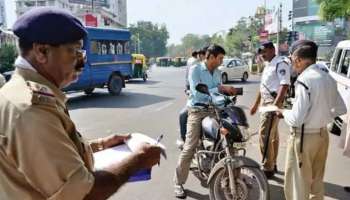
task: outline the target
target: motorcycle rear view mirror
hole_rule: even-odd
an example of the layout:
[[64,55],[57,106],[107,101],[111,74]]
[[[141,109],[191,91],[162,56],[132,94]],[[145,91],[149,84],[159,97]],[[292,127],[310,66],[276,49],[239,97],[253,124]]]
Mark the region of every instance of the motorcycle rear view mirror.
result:
[[243,88],[235,88],[236,90],[236,95],[243,95]]
[[208,86],[205,84],[200,83],[196,85],[196,89],[197,91],[205,94],[210,95],[209,92]]

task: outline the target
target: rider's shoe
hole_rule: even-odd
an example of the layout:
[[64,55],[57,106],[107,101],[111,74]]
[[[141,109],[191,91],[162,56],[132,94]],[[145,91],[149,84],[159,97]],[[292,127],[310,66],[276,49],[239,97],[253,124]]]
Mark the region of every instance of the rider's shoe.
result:
[[175,185],[175,190],[174,188],[175,196],[176,198],[185,199],[186,197],[186,193],[183,187],[183,185]]
[[274,170],[270,171],[266,170],[263,170],[264,173],[267,179],[272,179],[274,177],[275,171]]
[[346,192],[350,192],[350,186],[345,186],[344,189]]

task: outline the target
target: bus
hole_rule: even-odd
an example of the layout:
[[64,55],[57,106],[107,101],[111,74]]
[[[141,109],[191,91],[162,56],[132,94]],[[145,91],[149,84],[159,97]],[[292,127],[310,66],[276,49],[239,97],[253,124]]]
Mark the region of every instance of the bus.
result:
[[[330,75],[336,80],[338,89],[345,103],[347,108],[347,112],[349,113],[350,105],[350,72],[349,68],[350,64],[350,40],[347,40],[339,42],[334,52],[331,62],[329,70]],[[346,130],[346,116],[344,115],[340,117],[342,119],[344,123],[342,131]]]
[[112,95],[119,95],[125,86],[125,80],[129,79],[132,75],[132,67],[131,63],[132,59],[130,51],[130,41],[131,33],[127,30],[86,27],[88,33],[84,40],[83,49],[85,49],[87,58],[83,71],[78,80],[62,90],[67,91],[83,91],[87,94],[91,94],[95,88],[103,88],[107,85],[108,92]]

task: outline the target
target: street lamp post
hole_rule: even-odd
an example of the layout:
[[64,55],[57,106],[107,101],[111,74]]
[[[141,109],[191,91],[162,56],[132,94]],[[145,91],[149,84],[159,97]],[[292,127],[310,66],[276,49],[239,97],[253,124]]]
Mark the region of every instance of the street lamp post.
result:
[[265,30],[265,24],[266,10],[267,10],[266,5],[266,0],[264,0],[264,7],[263,20],[263,30]]
[[278,10],[277,17],[278,15],[277,31],[277,43],[276,47],[277,45],[276,51],[277,49],[277,54],[279,54],[280,37],[280,33],[282,28],[282,5],[281,2],[278,8]]

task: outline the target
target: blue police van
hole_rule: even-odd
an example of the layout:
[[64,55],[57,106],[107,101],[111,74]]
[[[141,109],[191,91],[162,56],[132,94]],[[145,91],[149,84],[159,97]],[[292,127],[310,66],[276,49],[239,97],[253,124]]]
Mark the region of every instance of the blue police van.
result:
[[130,52],[130,39],[131,35],[128,30],[99,28],[87,27],[88,34],[84,41],[83,47],[86,51],[87,59],[83,71],[78,80],[62,90],[67,91],[83,91],[87,94],[91,94],[95,88],[102,88],[107,87],[108,91],[111,95],[119,95],[125,86],[125,80],[130,78],[132,75],[132,67],[131,63],[132,59]]

